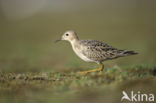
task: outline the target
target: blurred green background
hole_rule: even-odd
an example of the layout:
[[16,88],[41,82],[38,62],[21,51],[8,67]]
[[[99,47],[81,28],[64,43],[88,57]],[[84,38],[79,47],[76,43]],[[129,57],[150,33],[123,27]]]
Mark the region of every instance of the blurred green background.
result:
[[100,40],[113,46],[121,49],[125,49],[137,51],[140,55],[129,57],[123,58],[111,61],[106,62],[105,64],[112,65],[121,65],[144,64],[151,64],[155,63],[156,59],[156,55],[155,54],[156,50],[155,46],[156,42],[155,40],[156,34],[155,26],[156,22],[156,12],[155,14],[156,6],[156,2],[151,0],[148,1],[144,0],[118,0],[120,1],[110,0],[85,1],[67,0],[59,1],[55,0],[51,1],[45,0],[46,1],[38,0],[29,1],[21,0],[23,1],[17,0],[1,0],[0,7],[1,7],[0,12],[0,67],[2,71],[16,71],[20,72],[27,71],[40,71],[56,69],[64,68],[68,68],[67,66],[75,65],[83,67],[87,67],[92,64],[86,63],[76,57],[68,43],[64,42],[56,44],[53,42],[57,39],[67,30],[71,29],[76,31],[80,39],[95,39]]
[[[116,48],[123,49],[133,50],[139,53],[138,55],[126,57],[110,61],[104,62],[106,68],[117,67],[127,67],[131,66],[138,65],[154,66],[156,61],[156,18],[156,0],[89,0],[61,0],[63,1],[55,0],[0,0],[0,72],[11,73],[43,72],[49,72],[67,70],[71,71],[85,70],[96,67],[97,65],[93,63],[87,63],[78,58],[74,53],[69,43],[62,42],[55,44],[54,41],[58,39],[66,30],[71,30],[71,29],[76,31],[80,39],[94,39],[102,41],[111,45]],[[31,91],[28,97],[34,93],[39,95],[38,92],[29,90]],[[45,96],[49,95],[49,92],[42,92]],[[37,102],[29,98],[31,100],[27,103],[31,103]],[[37,98],[38,102],[44,102],[37,97],[33,98]],[[65,96],[70,96],[70,92]],[[12,94],[10,94],[9,98],[11,98]],[[18,93],[14,92],[16,93],[18,97]],[[53,99],[56,97],[54,95]],[[24,98],[25,96],[21,97]]]

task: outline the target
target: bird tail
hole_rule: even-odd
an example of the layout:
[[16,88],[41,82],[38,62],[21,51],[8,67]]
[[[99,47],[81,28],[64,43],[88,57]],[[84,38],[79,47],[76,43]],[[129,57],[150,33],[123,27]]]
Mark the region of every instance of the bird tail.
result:
[[120,50],[118,51],[119,55],[117,56],[122,57],[132,55],[139,54],[137,52],[133,51],[124,50]]
[[138,53],[134,51],[130,51],[124,50],[122,54],[125,56],[131,55],[135,55],[138,54]]

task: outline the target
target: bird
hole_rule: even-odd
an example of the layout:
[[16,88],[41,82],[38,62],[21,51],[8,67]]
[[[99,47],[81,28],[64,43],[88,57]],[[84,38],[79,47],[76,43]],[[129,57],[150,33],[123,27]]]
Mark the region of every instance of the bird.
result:
[[85,40],[80,40],[77,34],[74,30],[69,30],[67,31],[57,40],[54,42],[64,41],[68,41],[71,45],[73,50],[76,54],[79,57],[83,60],[87,62],[93,62],[98,64],[99,66],[99,68],[94,69],[86,71],[81,72],[79,73],[85,74],[93,72],[98,72],[102,73],[103,69],[104,69],[104,65],[103,62],[107,60],[110,60],[115,59],[120,57],[124,57],[126,56],[138,54],[137,52],[133,51],[119,49],[112,47],[112,46],[105,43],[101,41],[95,40],[89,40],[91,39]]

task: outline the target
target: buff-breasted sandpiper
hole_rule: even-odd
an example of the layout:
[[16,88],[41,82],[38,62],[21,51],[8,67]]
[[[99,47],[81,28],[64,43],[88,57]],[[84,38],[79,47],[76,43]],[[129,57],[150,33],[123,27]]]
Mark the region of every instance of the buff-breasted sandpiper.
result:
[[82,72],[84,74],[86,74],[90,72],[94,72],[97,71],[102,72],[104,68],[104,66],[102,62],[106,60],[109,60],[117,58],[126,56],[131,55],[137,54],[137,53],[133,51],[123,50],[118,49],[111,46],[105,43],[95,40],[79,40],[79,39],[76,32],[72,30],[68,30],[70,31],[66,31],[63,35],[59,40],[56,40],[56,42],[63,40],[69,41],[72,46],[72,47],[74,51],[77,55],[78,56],[82,59],[87,62],[94,62],[98,64],[99,64],[99,68],[95,69]]

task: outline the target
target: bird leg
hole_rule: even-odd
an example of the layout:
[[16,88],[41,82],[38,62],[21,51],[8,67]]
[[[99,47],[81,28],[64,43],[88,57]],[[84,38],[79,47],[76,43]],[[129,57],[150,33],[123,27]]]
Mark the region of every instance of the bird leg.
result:
[[99,65],[99,68],[98,68],[91,70],[81,72],[79,73],[86,74],[92,72],[94,72],[99,71],[101,74],[104,68],[104,66],[101,62]]

